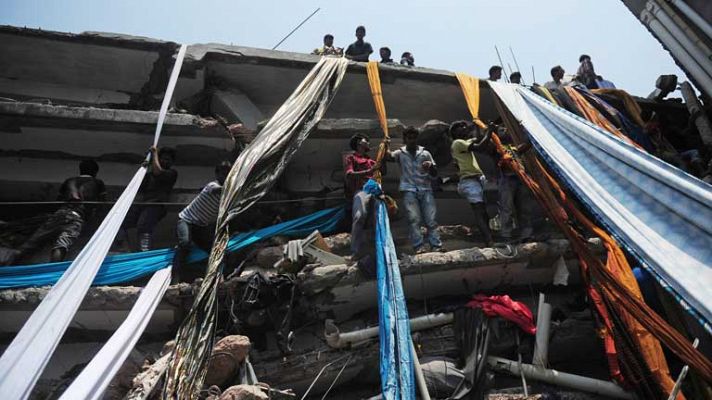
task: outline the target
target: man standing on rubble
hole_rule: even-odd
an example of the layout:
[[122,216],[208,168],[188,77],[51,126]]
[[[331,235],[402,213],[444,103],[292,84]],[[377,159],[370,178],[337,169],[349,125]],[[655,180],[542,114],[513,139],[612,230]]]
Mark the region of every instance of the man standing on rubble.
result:
[[475,215],[475,225],[482,235],[485,243],[488,247],[493,244],[491,232],[489,226],[489,220],[484,201],[484,175],[473,152],[480,149],[487,144],[491,136],[491,129],[487,129],[484,133],[473,137],[473,131],[480,132],[478,128],[472,124],[465,121],[457,121],[450,126],[449,132],[453,140],[451,147],[451,154],[458,167],[459,182],[457,190],[459,194],[468,200]]
[[[150,203],[164,203],[168,201],[172,190],[176,182],[178,174],[172,167],[175,160],[175,150],[166,146],[159,150],[154,146],[150,148],[151,158],[147,174],[143,181],[137,197],[137,202]],[[154,227],[167,215],[166,206],[162,204],[144,204],[132,206],[125,218],[117,237],[117,243],[126,250],[128,238],[127,230],[136,227],[140,251],[146,251],[151,250]]]
[[351,60],[356,61],[368,62],[370,53],[373,53],[373,49],[370,43],[364,41],[363,39],[366,34],[366,30],[364,26],[358,26],[356,29],[356,36],[357,40],[353,43],[349,45],[345,53],[346,58]]
[[232,167],[232,163],[225,161],[215,167],[215,180],[208,183],[194,199],[179,214],[176,230],[178,243],[173,261],[173,282],[176,283],[180,281],[179,275],[183,267],[192,246],[195,245],[206,251],[210,251],[214,237],[216,222],[224,183]]
[[48,241],[54,241],[50,256],[50,262],[56,262],[63,261],[69,249],[80,235],[85,223],[94,211],[96,207],[83,202],[106,201],[106,190],[103,181],[96,178],[99,168],[98,164],[93,160],[82,160],[79,165],[79,176],[65,180],[60,188],[57,200],[67,202],[56,211],[16,250],[4,260],[4,264],[10,264],[34,251]]
[[368,154],[370,150],[369,138],[361,134],[357,134],[352,136],[349,144],[354,153],[347,155],[344,161],[345,181],[345,192],[347,201],[351,201],[352,207],[351,248],[354,261],[358,260],[365,255],[366,239],[365,229],[367,224],[371,202],[371,196],[362,190],[365,183],[372,178],[377,169],[377,163]]
[[403,201],[407,216],[409,227],[409,238],[417,255],[426,251],[423,236],[420,230],[421,224],[424,224],[427,230],[427,239],[432,251],[442,251],[442,243],[437,231],[436,212],[436,206],[431,185],[431,179],[437,175],[437,168],[431,153],[422,146],[418,146],[417,142],[419,131],[413,127],[407,127],[403,133],[405,145],[399,149],[388,153],[387,160],[398,162],[401,168],[401,175],[399,189],[403,194]]

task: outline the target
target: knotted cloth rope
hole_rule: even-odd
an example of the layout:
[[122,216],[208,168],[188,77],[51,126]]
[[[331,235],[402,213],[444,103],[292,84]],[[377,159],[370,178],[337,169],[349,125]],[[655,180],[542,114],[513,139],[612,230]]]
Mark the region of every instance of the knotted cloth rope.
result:
[[378,67],[379,63],[374,61],[369,61],[367,65],[367,75],[374,104],[384,138],[379,145],[379,146],[376,156],[376,170],[373,179],[380,183],[382,179],[380,167],[387,151],[388,151],[388,142],[390,139],[386,114],[385,105],[383,99],[379,71]]
[[303,142],[322,118],[342,82],[349,61],[343,58],[322,57],[301,83],[270,120],[259,134],[238,157],[224,184],[214,241],[204,279],[191,309],[177,332],[176,342],[163,393],[163,399],[197,399],[207,371],[207,366],[213,345],[217,311],[217,287],[222,277],[223,258],[230,234],[228,222],[244,211],[257,201],[269,190]]

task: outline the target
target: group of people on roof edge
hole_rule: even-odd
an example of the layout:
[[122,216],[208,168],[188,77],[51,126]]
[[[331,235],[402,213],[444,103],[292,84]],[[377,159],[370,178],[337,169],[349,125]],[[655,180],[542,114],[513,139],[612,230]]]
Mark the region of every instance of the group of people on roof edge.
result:
[[[576,75],[573,77],[572,82],[581,84],[585,86],[589,89],[615,89],[616,87],[612,82],[605,79],[600,75],[597,75],[594,69],[593,64],[589,55],[584,54],[579,57],[579,66]],[[551,68],[550,72],[552,80],[545,83],[543,86],[550,90],[557,89],[565,85],[564,79],[565,75],[565,70],[559,65]],[[493,65],[488,72],[488,80],[493,81],[499,81],[502,77],[502,67],[498,65]],[[522,74],[518,71],[513,71],[509,77],[509,82],[513,84],[522,84]]]
[[[352,43],[346,48],[345,53],[343,48],[334,46],[334,38],[332,34],[326,34],[323,39],[323,46],[313,50],[312,54],[326,56],[343,56],[350,60],[366,62],[369,60],[369,56],[373,53],[373,48],[369,42],[363,41],[366,34],[366,30],[364,26],[358,26],[355,33],[356,37],[356,41]],[[392,53],[390,47],[380,47],[379,54],[381,58],[380,62],[384,64],[396,65],[392,57]],[[414,61],[414,55],[407,51],[402,53],[400,63],[402,65],[411,67],[415,66]]]

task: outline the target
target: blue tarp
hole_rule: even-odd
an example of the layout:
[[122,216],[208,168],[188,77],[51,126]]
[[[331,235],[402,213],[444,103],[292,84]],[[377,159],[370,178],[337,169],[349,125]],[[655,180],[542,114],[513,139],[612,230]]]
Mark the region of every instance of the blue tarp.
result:
[[[228,252],[237,251],[264,239],[277,235],[296,236],[305,236],[315,230],[325,233],[333,232],[345,213],[342,206],[321,211],[299,218],[250,232],[240,233],[232,237],[228,245]],[[174,250],[169,248],[144,252],[123,254],[106,257],[92,285],[107,285],[127,282],[150,274],[170,264],[173,258]],[[4,267],[0,268],[0,289],[53,285],[70,265],[71,261],[64,262]],[[188,262],[198,262],[207,259],[208,253],[196,248],[191,253],[188,258]]]
[[397,256],[391,234],[387,209],[384,201],[376,198],[381,192],[380,186],[374,180],[369,180],[363,189],[372,195],[375,202],[376,218],[376,237],[375,241],[376,251],[379,322],[380,354],[380,367],[381,383],[383,399],[387,400],[408,399],[415,399],[413,360],[411,351],[409,318],[402,286]]

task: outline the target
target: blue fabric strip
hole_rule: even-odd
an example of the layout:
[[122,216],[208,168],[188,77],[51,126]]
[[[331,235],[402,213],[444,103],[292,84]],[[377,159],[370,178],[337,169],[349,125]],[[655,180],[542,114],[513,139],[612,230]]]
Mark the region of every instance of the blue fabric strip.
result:
[[380,368],[382,392],[384,400],[415,400],[415,384],[408,312],[404,295],[395,247],[391,234],[388,214],[385,202],[376,197],[382,193],[380,187],[374,180],[369,180],[364,187],[365,191],[370,194],[376,203],[376,252],[379,319],[380,357]]
[[[306,216],[250,232],[240,233],[232,237],[228,245],[228,251],[232,252],[240,250],[259,241],[278,235],[295,236],[305,236],[315,230],[325,233],[333,232],[344,215],[343,206],[320,211]],[[108,285],[131,281],[150,274],[166,266],[172,262],[174,250],[169,248],[144,252],[122,254],[106,257],[92,285]],[[0,289],[53,285],[70,265],[71,261],[64,262],[5,267],[0,268]],[[189,254],[188,263],[198,262],[207,259],[208,253],[196,248]]]

